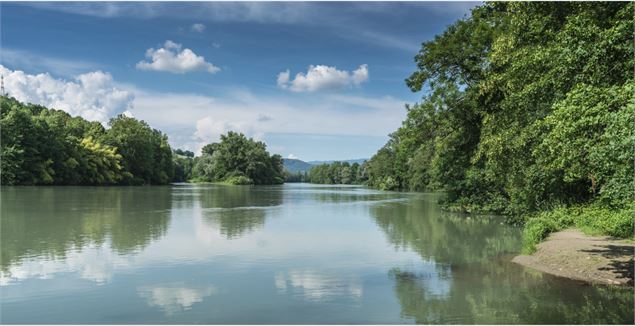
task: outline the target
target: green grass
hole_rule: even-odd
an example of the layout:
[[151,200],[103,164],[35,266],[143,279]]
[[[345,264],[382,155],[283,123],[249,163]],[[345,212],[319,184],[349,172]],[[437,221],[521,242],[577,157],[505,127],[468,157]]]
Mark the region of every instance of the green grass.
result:
[[528,218],[526,222],[523,234],[523,253],[528,254],[533,253],[536,249],[536,245],[546,238],[550,233],[555,232],[571,227],[576,227],[586,234],[593,235],[606,235],[618,238],[633,238],[634,228],[635,224],[633,216],[635,210],[633,206],[625,209],[612,209],[593,204],[588,205],[567,207],[559,207],[549,211],[539,213]]

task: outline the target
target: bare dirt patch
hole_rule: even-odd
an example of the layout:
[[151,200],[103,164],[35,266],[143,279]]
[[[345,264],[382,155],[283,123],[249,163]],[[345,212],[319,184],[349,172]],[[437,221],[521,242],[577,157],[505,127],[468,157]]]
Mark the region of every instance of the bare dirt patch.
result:
[[633,285],[635,256],[635,243],[627,240],[619,240],[608,237],[595,237],[584,235],[581,231],[574,229],[568,229],[550,235],[546,240],[537,245],[537,250],[534,254],[516,256],[512,261],[527,267],[533,268],[543,272],[563,277],[595,283],[626,285]]

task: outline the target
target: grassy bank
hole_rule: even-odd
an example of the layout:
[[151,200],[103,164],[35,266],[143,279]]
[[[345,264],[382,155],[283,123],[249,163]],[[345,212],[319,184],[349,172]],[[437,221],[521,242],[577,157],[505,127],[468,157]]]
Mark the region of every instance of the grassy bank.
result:
[[528,217],[525,224],[523,234],[523,253],[528,254],[533,253],[536,249],[536,245],[546,238],[550,233],[560,231],[574,226],[589,235],[606,235],[618,238],[634,238],[634,232],[635,222],[633,217],[635,212],[635,205],[631,205],[629,208],[616,210],[603,207],[595,204],[566,207],[558,207],[550,211],[542,212]]

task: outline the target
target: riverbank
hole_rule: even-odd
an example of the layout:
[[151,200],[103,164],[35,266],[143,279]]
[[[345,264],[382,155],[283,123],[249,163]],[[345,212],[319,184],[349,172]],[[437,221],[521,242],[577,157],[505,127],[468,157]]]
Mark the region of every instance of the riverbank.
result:
[[633,268],[635,252],[635,242],[628,240],[620,240],[609,237],[600,237],[588,236],[576,229],[567,229],[552,234],[544,241],[536,246],[536,251],[530,255],[520,255],[512,259],[515,263],[554,275],[593,283],[623,285],[633,285]]

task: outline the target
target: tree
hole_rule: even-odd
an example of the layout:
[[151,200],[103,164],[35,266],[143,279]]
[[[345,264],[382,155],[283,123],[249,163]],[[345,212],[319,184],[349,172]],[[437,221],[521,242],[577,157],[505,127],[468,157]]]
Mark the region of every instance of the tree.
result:
[[163,184],[171,181],[174,173],[171,150],[166,136],[159,131],[151,129],[145,122],[121,116],[111,120],[111,127],[108,131],[98,122],[89,122],[80,117],[73,117],[61,110],[49,109],[39,105],[23,104],[12,98],[1,97],[0,131],[1,135],[1,180],[4,185],[47,184],[62,185],[145,184]]
[[123,167],[125,171],[130,173],[131,178],[122,180],[124,183],[135,184],[163,184],[171,181],[174,171],[171,148],[167,142],[167,136],[157,130],[151,128],[144,122],[133,118],[120,115],[115,118],[111,119],[109,123],[110,127],[102,137],[105,144],[116,147],[123,157]]
[[242,133],[230,131],[225,135],[221,135],[221,139],[219,143],[214,143],[204,146],[202,150],[203,154],[194,167],[194,171],[199,178],[205,181],[222,181],[237,184],[279,184],[284,182],[284,177],[283,162],[280,155],[271,155],[267,152],[265,143],[245,137]]
[[472,15],[453,24],[433,40],[425,43],[415,58],[417,68],[405,82],[413,92],[427,90],[421,102],[406,107],[407,115],[400,128],[389,136],[389,140],[366,164],[369,185],[383,189],[432,190],[445,191],[445,208],[466,211],[496,212],[523,218],[559,205],[607,205],[617,211],[630,208],[629,198],[633,183],[633,75],[635,48],[632,41],[633,3],[558,3],[515,2],[511,3],[487,3],[472,10]]

